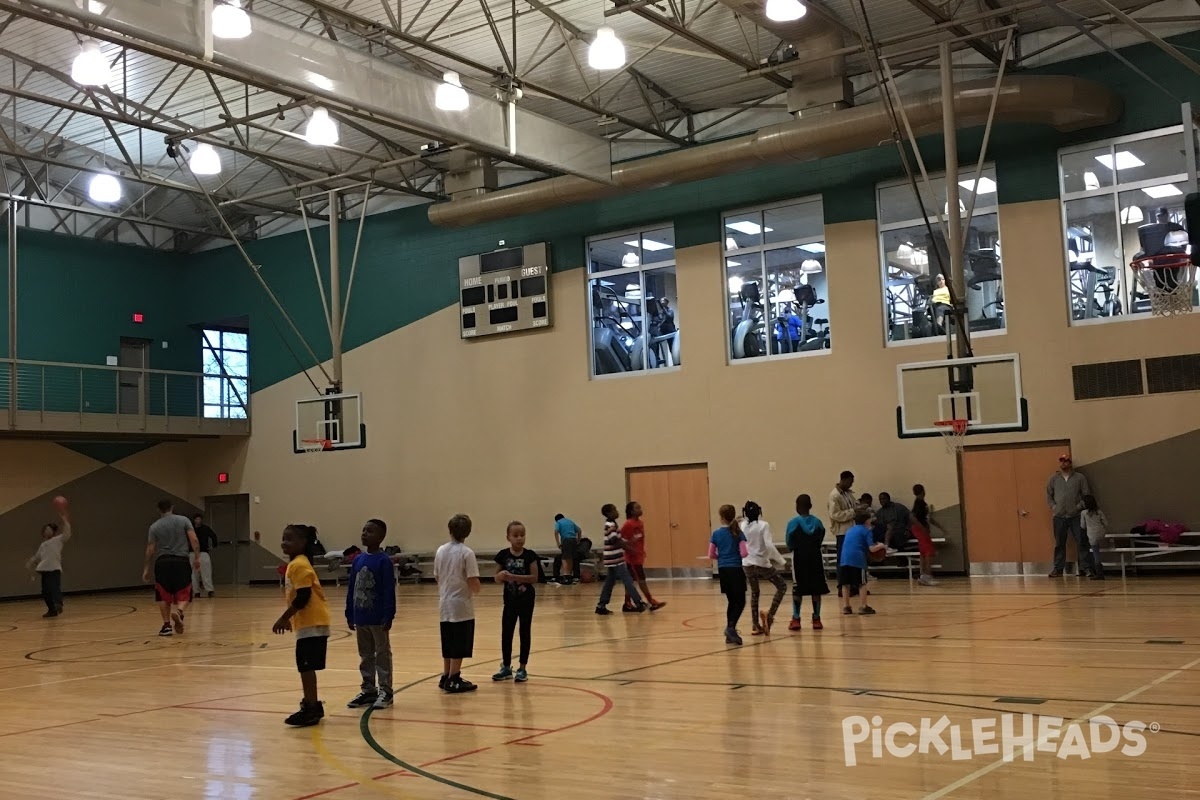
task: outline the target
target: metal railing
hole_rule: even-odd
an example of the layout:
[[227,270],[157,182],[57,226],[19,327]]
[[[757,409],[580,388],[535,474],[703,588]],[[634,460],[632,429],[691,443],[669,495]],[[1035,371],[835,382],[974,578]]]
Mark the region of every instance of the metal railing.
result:
[[[152,369],[132,370],[127,367],[103,366],[45,361],[0,359],[0,425],[7,423],[8,430],[53,431],[138,432],[216,435],[249,433],[249,408],[242,403],[208,404],[206,417],[205,376],[200,373]],[[236,396],[234,392],[225,392],[225,397]]]

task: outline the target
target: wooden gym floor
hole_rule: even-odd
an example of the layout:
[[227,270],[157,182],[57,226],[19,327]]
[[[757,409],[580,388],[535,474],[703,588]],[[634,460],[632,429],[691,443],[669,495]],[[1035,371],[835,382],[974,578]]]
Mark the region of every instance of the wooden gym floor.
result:
[[[35,600],[0,604],[0,798],[271,800],[394,798],[607,799],[806,798],[1089,798],[1200,797],[1194,764],[1200,721],[1200,578],[1180,577],[1090,582],[1074,580],[956,579],[927,590],[893,579],[873,584],[877,616],[843,618],[827,597],[824,632],[787,632],[788,597],[772,638],[751,637],[744,618],[742,649],[722,644],[723,599],[711,581],[655,582],[653,589],[670,604],[657,614],[594,616],[597,586],[540,589],[529,683],[494,685],[489,678],[498,663],[499,595],[489,584],[478,603],[476,658],[465,671],[481,688],[469,696],[444,696],[433,685],[440,667],[434,586],[401,587],[393,641],[398,692],[394,708],[368,715],[343,707],[358,687],[357,655],[347,631],[337,630],[320,684],[328,715],[318,728],[293,730],[281,723],[300,698],[291,638],[269,633],[282,604],[277,588],[257,587],[193,604],[186,636],[160,640],[149,591],[68,598],[65,616],[45,621]],[[883,726],[945,716],[965,733],[962,747],[970,749],[972,719],[994,720],[1007,712],[1078,720],[1101,714],[1152,725],[1143,755],[1132,757],[1113,752],[1064,759],[1039,751],[1032,762],[989,754],[954,760],[950,752],[872,759],[870,743],[857,745],[855,766],[846,766],[841,721],[849,716],[881,717]],[[328,594],[337,621],[345,594],[331,586]]]

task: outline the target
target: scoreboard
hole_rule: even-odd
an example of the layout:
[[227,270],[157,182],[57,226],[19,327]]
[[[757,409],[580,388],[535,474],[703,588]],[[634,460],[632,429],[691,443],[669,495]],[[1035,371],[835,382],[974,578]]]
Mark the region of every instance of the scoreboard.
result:
[[460,332],[463,339],[549,327],[551,323],[549,247],[545,242],[459,258],[460,286]]

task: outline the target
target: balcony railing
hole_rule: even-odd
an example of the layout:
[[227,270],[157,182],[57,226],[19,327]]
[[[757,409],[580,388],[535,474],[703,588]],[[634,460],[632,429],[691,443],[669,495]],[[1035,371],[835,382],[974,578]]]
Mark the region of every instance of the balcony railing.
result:
[[0,359],[0,430],[39,432],[141,433],[187,436],[247,435],[250,431],[249,412],[244,399],[232,406],[208,405],[208,413],[223,416],[206,416],[204,375],[198,373],[40,361]]

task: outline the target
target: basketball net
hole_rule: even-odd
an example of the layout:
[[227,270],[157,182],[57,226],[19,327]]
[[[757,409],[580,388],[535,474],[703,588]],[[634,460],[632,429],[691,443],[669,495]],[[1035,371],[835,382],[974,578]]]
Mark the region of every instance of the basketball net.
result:
[[934,424],[942,435],[947,453],[952,454],[961,453],[964,447],[966,432],[969,426],[969,421],[965,419],[955,419],[935,422]]
[[1150,301],[1150,313],[1156,316],[1173,316],[1192,312],[1196,277],[1196,267],[1190,263],[1190,256],[1171,254],[1135,260],[1130,264]]
[[327,439],[305,439],[300,441],[300,449],[306,455],[313,456],[331,448],[332,442]]

